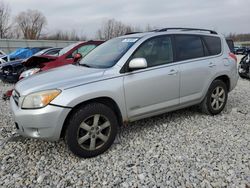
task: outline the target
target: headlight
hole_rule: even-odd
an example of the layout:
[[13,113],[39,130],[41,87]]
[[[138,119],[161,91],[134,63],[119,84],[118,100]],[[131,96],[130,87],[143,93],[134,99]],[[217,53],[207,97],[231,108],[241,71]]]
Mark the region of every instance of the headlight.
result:
[[30,76],[40,71],[40,68],[32,68],[34,69],[30,69],[21,73],[20,77],[19,75],[19,80]]
[[22,106],[23,109],[33,109],[42,108],[46,106],[61,93],[61,90],[60,90],[54,89],[56,90],[51,90],[43,91],[31,94],[26,96],[23,101]]

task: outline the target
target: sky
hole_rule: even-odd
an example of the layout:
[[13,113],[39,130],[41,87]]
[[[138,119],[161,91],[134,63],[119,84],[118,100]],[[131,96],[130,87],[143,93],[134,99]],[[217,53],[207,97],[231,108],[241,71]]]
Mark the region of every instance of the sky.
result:
[[250,33],[250,9],[249,11],[250,0],[87,0],[70,0],[66,1],[62,0],[5,0],[5,3],[8,3],[11,9],[12,17],[28,9],[36,9],[42,12],[46,17],[48,22],[44,32],[49,33],[59,30],[68,31],[74,30],[81,35],[85,35],[90,38],[94,38],[98,29],[102,27],[103,23],[107,20],[113,18],[126,24],[138,27],[144,28],[148,25],[156,28],[173,27],[194,27],[212,29],[224,34],[235,33]]

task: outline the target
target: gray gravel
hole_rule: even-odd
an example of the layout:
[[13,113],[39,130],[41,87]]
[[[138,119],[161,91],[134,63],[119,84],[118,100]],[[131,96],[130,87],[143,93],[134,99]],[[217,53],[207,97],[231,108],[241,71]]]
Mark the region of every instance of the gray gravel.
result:
[[[213,117],[202,114],[194,107],[135,122],[120,130],[119,137],[108,152],[91,159],[79,159],[69,152],[63,141],[53,143],[37,140],[25,139],[17,135],[14,130],[12,117],[9,111],[8,103],[0,99],[0,187],[114,187],[243,187],[250,186],[250,81],[240,79],[237,87],[229,96],[228,104],[222,114]],[[12,86],[0,83],[0,95]]]

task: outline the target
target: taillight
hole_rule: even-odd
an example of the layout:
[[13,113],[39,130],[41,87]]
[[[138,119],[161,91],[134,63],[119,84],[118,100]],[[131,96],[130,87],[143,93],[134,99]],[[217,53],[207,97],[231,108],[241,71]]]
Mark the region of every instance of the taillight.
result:
[[237,62],[237,58],[235,54],[230,52],[229,54],[229,58],[230,57],[235,60],[236,64]]

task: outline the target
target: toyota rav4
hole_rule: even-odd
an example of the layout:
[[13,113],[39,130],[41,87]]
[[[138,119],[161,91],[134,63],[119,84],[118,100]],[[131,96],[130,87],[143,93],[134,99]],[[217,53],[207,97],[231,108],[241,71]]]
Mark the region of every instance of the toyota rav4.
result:
[[224,37],[214,31],[201,29],[185,28],[165,28],[150,32],[130,34],[109,40],[96,48],[77,64],[65,66],[44,72],[18,82],[11,98],[11,108],[13,112],[17,130],[23,136],[55,141],[63,137],[72,152],[81,157],[91,157],[101,154],[111,146],[116,136],[118,127],[126,123],[194,105],[199,105],[206,114],[215,115],[220,113],[224,108],[227,102],[228,94],[236,85],[238,80],[236,57],[231,52]]

